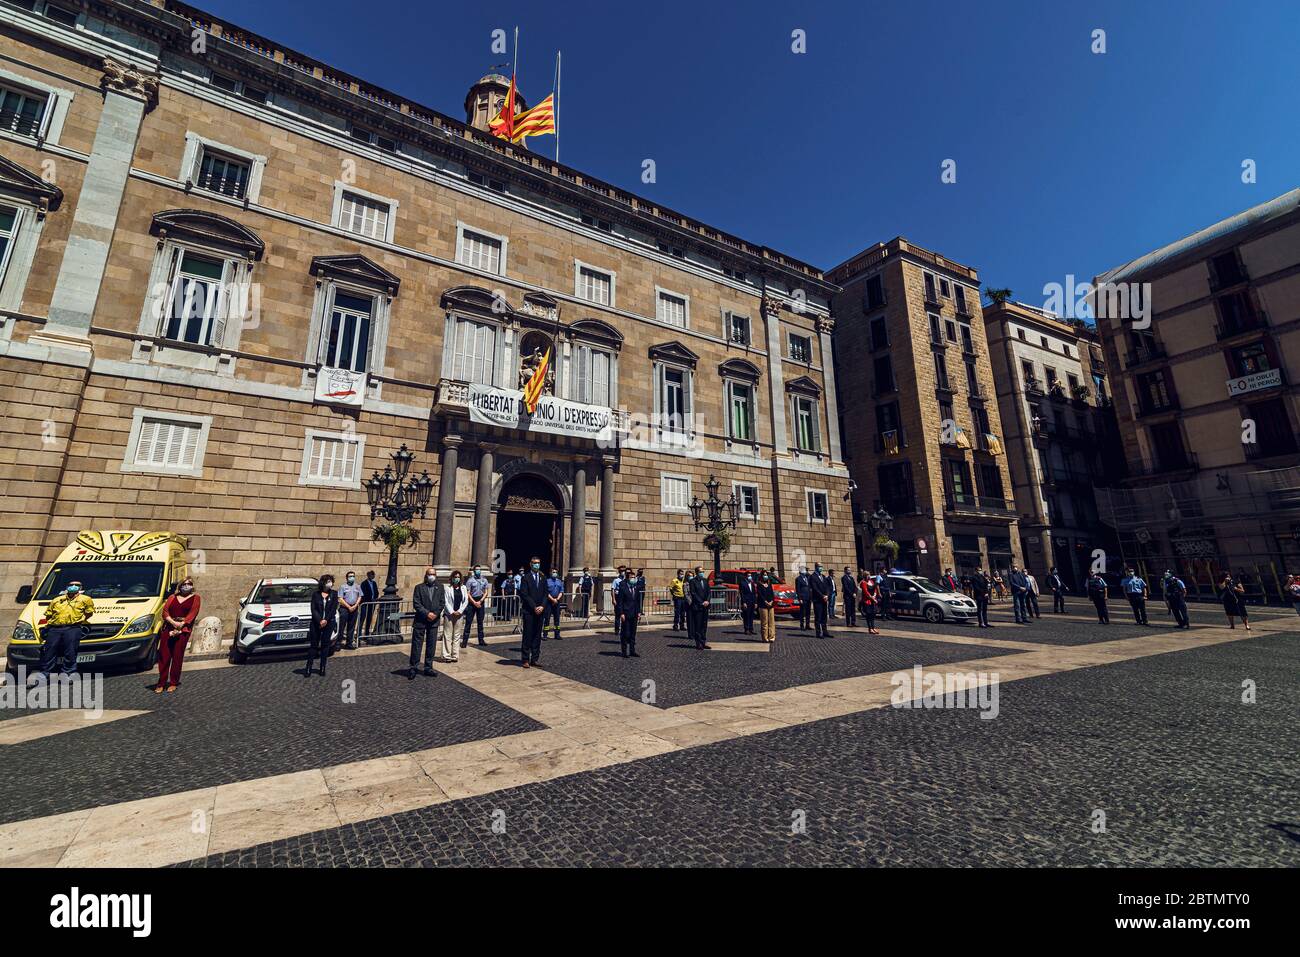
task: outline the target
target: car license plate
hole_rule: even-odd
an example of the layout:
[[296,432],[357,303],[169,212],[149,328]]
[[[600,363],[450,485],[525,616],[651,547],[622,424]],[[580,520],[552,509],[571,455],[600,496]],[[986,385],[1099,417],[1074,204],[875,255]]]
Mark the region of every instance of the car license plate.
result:
[[307,640],[308,632],[304,630],[299,631],[290,631],[278,633],[275,639],[277,641],[296,641]]
[[93,663],[96,658],[96,654],[81,654],[77,655],[76,660],[77,663]]

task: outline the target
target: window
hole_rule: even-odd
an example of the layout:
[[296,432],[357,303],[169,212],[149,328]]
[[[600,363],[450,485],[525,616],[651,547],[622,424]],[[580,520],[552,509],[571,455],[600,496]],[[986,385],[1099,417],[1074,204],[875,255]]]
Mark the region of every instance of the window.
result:
[[22,210],[17,207],[0,205],[0,285],[3,282],[22,218]]
[[1247,290],[1243,290],[1220,297],[1215,300],[1220,314],[1220,335],[1230,335],[1240,331],[1256,328],[1263,323]]
[[941,295],[945,298],[951,298],[951,287],[949,281],[945,278],[940,278],[939,282]]
[[1291,424],[1284,399],[1276,398],[1265,401],[1248,404],[1244,415],[1254,420],[1257,427],[1255,445],[1244,445],[1248,459],[1296,453],[1297,447],[1296,431]]
[[686,328],[688,323],[688,298],[659,288],[657,292],[657,318],[662,322],[681,328]]
[[168,290],[160,336],[175,341],[207,346],[220,346],[224,338],[226,309],[227,305],[224,286],[228,273],[228,260],[179,248],[174,251],[174,274]]
[[473,230],[462,226],[458,231],[457,261],[462,264],[491,274],[502,275],[505,244],[504,238]]
[[957,313],[965,316],[968,312],[965,287],[956,284],[954,288],[955,294],[955,301]]
[[1247,375],[1270,370],[1273,366],[1270,360],[1266,346],[1262,343],[1255,343],[1232,350],[1230,366],[1234,377]]
[[928,319],[930,340],[933,345],[943,345],[943,338],[941,330],[941,322],[939,316],[935,314],[928,314]]
[[496,338],[496,328],[491,324],[458,317],[455,324],[453,358],[451,378],[460,381],[487,384],[493,384],[494,361]]
[[865,308],[870,311],[884,306],[886,302],[882,277],[877,275],[871,277],[866,281],[865,292]]
[[575,294],[578,298],[601,305],[614,305],[614,275],[579,263],[576,268],[576,283]]
[[689,504],[691,497],[689,477],[685,476],[661,473],[661,509],[666,512],[689,512]]
[[747,346],[751,344],[751,324],[748,316],[727,312],[726,317],[727,334],[729,339],[732,343]]
[[201,477],[203,459],[212,417],[136,408],[134,412],[131,430],[120,471]]
[[874,369],[875,395],[881,395],[897,391],[892,368],[891,356],[885,355],[874,360]]
[[982,494],[987,498],[996,500],[1000,502],[1005,502],[1004,489],[1000,470],[996,464],[981,464],[980,469],[980,478]]
[[386,152],[396,153],[399,145],[395,139],[364,128],[354,126],[351,132],[352,138],[360,142],[366,143]]
[[374,239],[388,241],[390,237],[389,229],[390,207],[389,203],[369,198],[356,192],[344,191],[341,197],[337,225],[347,231]]
[[210,78],[211,85],[217,88],[260,104],[266,104],[268,100],[268,92],[264,89],[248,85],[243,81],[214,72]]
[[1164,372],[1159,370],[1154,372],[1138,375],[1136,381],[1140,411],[1151,412],[1169,409],[1173,407],[1173,396]]
[[793,361],[805,363],[812,363],[812,346],[810,337],[791,332],[788,336],[788,342],[789,358]]
[[1044,367],[1047,386],[1050,389],[1057,385],[1058,381],[1057,371],[1054,367]]
[[198,177],[195,184],[200,188],[235,198],[244,198],[247,192],[251,168],[249,163],[205,149],[201,158]]
[[476,185],[482,186],[499,193],[507,193],[506,182],[496,179],[491,179],[478,172],[470,171],[467,175],[468,180]]
[[948,423],[955,423],[954,410],[952,401],[948,399],[941,399],[938,404],[939,406],[941,424]]
[[611,353],[581,343],[576,350],[574,371],[575,375],[575,400],[583,403],[608,407],[613,405],[613,378],[614,360]]
[[305,437],[304,454],[299,480],[300,484],[353,488],[358,488],[364,438],[354,434],[336,433],[308,430]]
[[1032,362],[1027,360],[1022,360],[1021,365],[1022,380],[1026,388],[1037,387],[1037,378],[1035,374],[1034,366]]
[[40,133],[49,102],[48,94],[27,91],[7,86],[0,86],[0,129],[21,135],[35,137]]
[[871,342],[872,351],[887,347],[889,343],[886,318],[885,316],[879,316],[871,320],[870,326]]
[[936,287],[935,276],[928,272],[924,272],[924,289],[926,302],[935,303],[939,301],[936,292]]
[[895,516],[914,512],[916,510],[910,462],[896,462],[878,466],[877,472],[882,506]]
[[1067,373],[1067,385],[1071,396],[1074,396],[1080,387],[1080,381],[1077,376]]
[[361,373],[368,371],[375,303],[371,296],[335,289],[323,331],[321,362],[324,366]]
[[953,502],[957,504],[973,504],[974,498],[972,490],[968,465],[964,461],[953,459],[946,461],[949,489]]
[[67,26],[76,27],[79,17],[77,12],[49,3],[45,6],[45,16],[50,19]]
[[583,213],[580,218],[583,224],[607,233],[613,233],[612,223],[589,214]]
[[691,407],[692,375],[688,370],[671,366],[660,366],[661,391],[660,396],[661,428],[668,432],[683,434],[691,429]]
[[973,425],[975,430],[982,435],[988,435],[992,433],[989,417],[986,409],[977,405],[972,405],[971,410]]
[[1190,462],[1184,445],[1179,425],[1175,420],[1151,427],[1150,432],[1156,467],[1163,471],[1179,470],[1189,467]]
[[827,492],[820,490],[806,490],[806,497],[809,522],[820,522],[825,523],[829,521],[829,498]]
[[809,452],[820,452],[819,418],[817,399],[805,396],[794,396],[793,401],[793,417],[795,425],[795,437],[798,450]]
[[1209,261],[1213,288],[1218,289],[1244,282],[1248,279],[1235,250],[1231,250],[1214,257]]
[[946,362],[946,358],[942,352],[938,351],[933,353],[936,375],[936,389],[950,390],[950,386]]
[[980,387],[977,374],[977,367],[975,361],[967,360],[965,363],[965,368],[968,391],[968,396],[977,397],[981,395]]
[[948,342],[955,344],[958,340],[957,329],[957,324],[951,320],[946,320],[945,323],[946,338]]
[[757,485],[733,482],[733,492],[739,504],[739,513],[741,517],[757,519],[759,515],[759,508],[758,499],[759,491]]
[[963,352],[970,354],[974,354],[975,350],[971,328],[969,324],[963,323],[959,327],[960,331],[961,345]]
[[878,431],[882,432],[899,429],[900,424],[899,404],[895,402],[878,404],[875,409]]
[[751,384],[732,381],[726,381],[727,416],[727,437],[735,441],[753,442],[755,438],[754,417],[754,389]]

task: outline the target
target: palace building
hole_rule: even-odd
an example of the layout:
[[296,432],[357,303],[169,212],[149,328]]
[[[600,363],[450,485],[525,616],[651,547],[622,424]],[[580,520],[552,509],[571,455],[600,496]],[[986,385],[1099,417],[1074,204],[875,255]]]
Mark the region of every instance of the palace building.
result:
[[[205,609],[226,619],[256,577],[386,568],[362,485],[404,443],[436,485],[418,546],[402,552],[402,589],[424,565],[520,567],[532,553],[571,576],[586,566],[607,579],[620,562],[641,566],[655,585],[682,566],[711,562],[689,508],[712,475],[740,504],[723,565],[851,564],[855,549],[832,350],[834,286],[818,269],[491,136],[485,128],[508,88],[502,76],[486,75],[469,89],[463,119],[450,117],[173,0],[32,0],[0,3],[0,378],[4,386],[2,584],[11,594],[34,579],[82,528],[155,528],[187,535]],[[532,415],[521,411],[521,384],[546,359],[545,393]]]

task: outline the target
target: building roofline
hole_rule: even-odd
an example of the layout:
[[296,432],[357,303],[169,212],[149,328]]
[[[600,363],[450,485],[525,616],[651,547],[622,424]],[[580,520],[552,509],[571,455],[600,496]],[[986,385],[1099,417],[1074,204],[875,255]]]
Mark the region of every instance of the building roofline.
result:
[[892,256],[910,257],[931,268],[947,272],[952,277],[978,286],[980,282],[976,268],[956,262],[909,241],[900,235],[888,241],[876,243],[830,269],[824,271],[825,278],[835,283],[842,284],[879,265]]
[[1236,242],[1280,218],[1297,213],[1300,208],[1300,187],[1266,202],[1229,217],[1099,275],[1095,278],[1097,284],[1152,278],[1163,275],[1206,257],[1218,247],[1228,245],[1230,240]]
[[423,135],[422,147],[467,151],[483,167],[503,167],[550,187],[540,191],[562,193],[572,204],[600,209],[603,217],[634,222],[648,233],[707,248],[722,261],[742,263],[762,276],[781,273],[828,296],[838,290],[818,267],[764,245],[752,243],[669,208],[520,147],[508,144],[459,120],[362,79],[179,0],[100,0],[102,7],[117,13],[117,20],[151,25],[147,35],[165,48],[187,55],[192,39],[186,26],[203,30],[215,43],[216,51],[230,56],[283,86],[294,85],[310,88],[317,95],[306,100],[329,108],[326,101],[337,101],[336,109],[346,116],[364,112],[379,115],[394,131],[403,130],[408,137]]

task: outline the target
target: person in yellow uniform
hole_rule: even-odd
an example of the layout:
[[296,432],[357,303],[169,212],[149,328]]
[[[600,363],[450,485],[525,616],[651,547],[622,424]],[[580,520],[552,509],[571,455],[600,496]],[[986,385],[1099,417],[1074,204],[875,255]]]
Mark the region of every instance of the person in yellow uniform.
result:
[[[74,581],[69,583],[64,593],[54,598],[46,608],[40,632],[43,641],[38,672],[39,677],[47,679],[58,661],[62,675],[71,675],[75,673],[78,648],[83,632],[83,627],[94,613],[94,604],[92,599],[82,591],[82,583]],[[31,684],[39,680],[37,675],[32,675]]]
[[685,574],[683,569],[678,569],[675,576],[670,582],[670,591],[673,607],[673,620],[672,631],[684,630],[686,623]]

